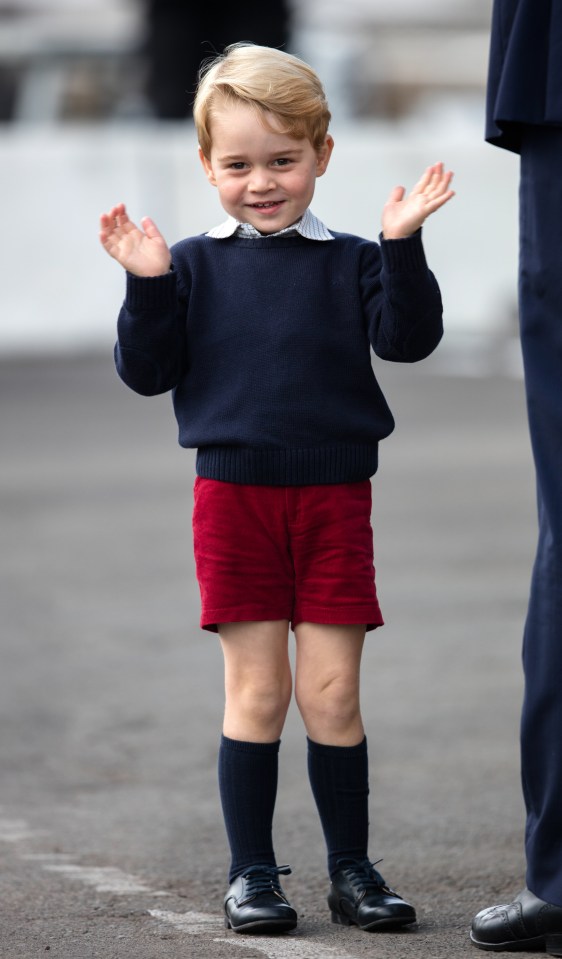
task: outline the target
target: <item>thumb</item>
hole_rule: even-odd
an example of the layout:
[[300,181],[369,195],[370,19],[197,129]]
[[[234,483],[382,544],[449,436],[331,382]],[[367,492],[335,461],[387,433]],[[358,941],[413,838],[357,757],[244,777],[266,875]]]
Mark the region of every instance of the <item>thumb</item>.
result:
[[143,217],[141,221],[142,226],[148,238],[153,239],[159,238],[163,240],[164,239],[153,220],[149,217]]
[[404,197],[406,191],[403,186],[395,186],[390,193],[388,198],[387,203],[393,203],[400,202]]

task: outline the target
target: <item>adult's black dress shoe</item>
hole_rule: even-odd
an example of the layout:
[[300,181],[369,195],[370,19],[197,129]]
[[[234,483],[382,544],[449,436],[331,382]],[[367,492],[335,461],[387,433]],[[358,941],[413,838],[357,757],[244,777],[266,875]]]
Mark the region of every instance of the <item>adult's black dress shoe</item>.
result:
[[295,928],[297,921],[297,915],[285,896],[279,882],[279,874],[288,875],[291,871],[288,866],[277,867],[256,865],[249,868],[234,880],[227,893],[224,902],[226,927],[240,933],[279,933]]
[[492,951],[545,951],[552,956],[562,956],[562,907],[550,904],[538,898],[528,889],[524,889],[511,904],[493,906],[480,911],[472,921],[471,940],[479,948]]
[[416,922],[416,914],[413,907],[387,886],[383,878],[369,861],[342,860],[340,868],[332,878],[331,888],[328,898],[332,921],[342,925],[357,925],[361,930],[374,931],[407,925]]

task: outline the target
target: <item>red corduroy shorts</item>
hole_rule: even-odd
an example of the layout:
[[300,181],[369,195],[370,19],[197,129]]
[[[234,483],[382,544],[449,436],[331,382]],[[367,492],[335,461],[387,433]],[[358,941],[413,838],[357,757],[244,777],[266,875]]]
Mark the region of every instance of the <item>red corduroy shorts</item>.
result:
[[371,516],[371,482],[367,480],[358,483],[288,487],[235,484],[196,477],[194,491],[193,532],[196,567],[201,596],[201,628],[216,632],[219,623],[288,619],[293,629],[302,621],[327,624],[365,624],[368,630],[383,625],[383,620],[376,594]]

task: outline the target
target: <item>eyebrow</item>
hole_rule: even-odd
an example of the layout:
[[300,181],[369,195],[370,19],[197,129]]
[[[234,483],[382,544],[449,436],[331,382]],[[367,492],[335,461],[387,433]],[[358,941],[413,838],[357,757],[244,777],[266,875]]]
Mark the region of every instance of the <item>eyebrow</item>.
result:
[[[285,150],[277,150],[269,155],[269,159],[273,159],[278,158],[295,155],[301,155],[303,151],[299,146]],[[230,155],[229,154],[217,157],[219,162],[239,162],[244,160],[247,158],[245,154],[236,154]]]

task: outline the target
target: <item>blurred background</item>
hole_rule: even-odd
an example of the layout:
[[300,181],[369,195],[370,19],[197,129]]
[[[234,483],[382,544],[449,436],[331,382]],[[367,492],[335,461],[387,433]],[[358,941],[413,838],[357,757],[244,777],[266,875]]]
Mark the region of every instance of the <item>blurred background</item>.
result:
[[[0,766],[1,956],[30,959],[53,947],[58,958],[227,955],[220,945],[198,952],[194,937],[151,931],[153,897],[122,900],[76,882],[94,867],[115,867],[145,878],[151,889],[169,891],[168,910],[214,913],[222,894],[226,851],[216,790],[216,754],[223,696],[220,648],[198,629],[199,599],[189,528],[195,456],[180,449],[169,394],[144,400],[124,387],[115,373],[112,352],[125,275],[98,243],[99,214],[124,200],[134,220],[151,214],[170,243],[218,224],[225,216],[199,164],[190,111],[199,62],[232,41],[249,40],[282,46],[315,65],[325,84],[333,113],[335,147],[329,171],[318,183],[313,209],[331,228],[378,238],[382,207],[393,185],[412,186],[427,165],[440,159],[455,172],[456,197],[424,226],[424,244],[444,297],[446,336],[435,354],[419,365],[377,363],[377,374],[399,426],[382,453],[373,505],[377,577],[387,626],[364,649],[364,713],[376,769],[372,792],[377,856],[385,856],[393,884],[420,907],[421,934],[376,942],[379,959],[461,957],[474,952],[466,932],[475,911],[521,888],[523,815],[519,778],[517,732],[522,686],[519,654],[536,530],[534,485],[516,321],[518,157],[484,143],[484,103],[492,0],[256,0],[231,4],[236,20],[212,4],[155,0],[0,0],[0,515]],[[325,923],[324,843],[307,784],[303,731],[294,703],[284,735],[278,843],[294,869],[292,890],[304,906],[313,955],[342,953],[338,927]],[[346,932],[346,948],[360,956],[369,948]]]
[[321,74],[331,104],[336,147],[328,176],[320,180],[312,209],[334,229],[378,237],[381,207],[394,184],[412,185],[426,165],[440,159],[455,171],[456,199],[425,228],[425,247],[444,294],[448,335],[445,344],[461,362],[518,364],[518,350],[510,348],[516,335],[517,159],[483,143],[484,107],[491,0],[349,0],[344,4],[329,0],[249,1],[222,18],[213,7],[194,13],[195,4],[161,0],[0,0],[0,196],[3,215],[0,354],[107,348],[113,342],[116,314],[124,291],[121,269],[107,258],[97,239],[99,213],[124,200],[135,220],[150,213],[170,243],[213,226],[223,217],[215,193],[206,186],[199,164],[191,116],[192,92],[199,63],[229,42],[247,40],[281,46],[309,61]]

